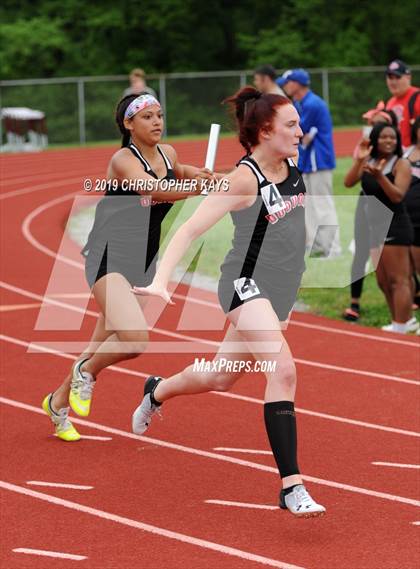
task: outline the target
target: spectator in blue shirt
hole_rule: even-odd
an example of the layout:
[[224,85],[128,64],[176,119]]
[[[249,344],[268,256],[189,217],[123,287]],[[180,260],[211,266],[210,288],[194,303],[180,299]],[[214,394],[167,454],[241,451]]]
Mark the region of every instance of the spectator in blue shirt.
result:
[[332,174],[336,164],[335,159],[332,131],[332,120],[326,103],[310,89],[310,75],[305,69],[293,69],[285,72],[277,81],[278,85],[292,98],[301,120],[300,125],[304,134],[299,149],[299,156],[298,167],[302,172],[307,192],[306,218],[307,246],[312,253],[320,253],[323,257],[332,258],[340,255],[341,251],[338,222],[332,192]]

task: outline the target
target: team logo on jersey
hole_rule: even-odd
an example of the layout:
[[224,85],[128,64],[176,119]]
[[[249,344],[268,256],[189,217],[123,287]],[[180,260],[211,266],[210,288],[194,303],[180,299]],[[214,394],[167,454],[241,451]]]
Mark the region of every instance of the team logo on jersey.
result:
[[167,203],[165,202],[161,202],[154,200],[149,196],[141,196],[140,198],[140,202],[142,207],[148,207],[152,206],[157,205],[160,203]]
[[234,284],[235,290],[241,300],[246,300],[252,297],[261,294],[254,280],[247,277],[243,277],[238,279],[234,280]]

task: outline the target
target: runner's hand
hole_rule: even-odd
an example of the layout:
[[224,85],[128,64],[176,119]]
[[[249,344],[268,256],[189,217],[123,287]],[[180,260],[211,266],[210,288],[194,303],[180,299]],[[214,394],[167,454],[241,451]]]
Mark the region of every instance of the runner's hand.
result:
[[161,298],[166,302],[171,305],[175,304],[171,299],[168,290],[164,287],[158,284],[154,284],[152,281],[152,284],[146,287],[138,287],[134,286],[131,290],[134,294],[144,296],[157,296]]
[[211,180],[216,181],[216,178],[213,172],[206,168],[203,168],[199,169],[195,176],[195,179],[202,180]]

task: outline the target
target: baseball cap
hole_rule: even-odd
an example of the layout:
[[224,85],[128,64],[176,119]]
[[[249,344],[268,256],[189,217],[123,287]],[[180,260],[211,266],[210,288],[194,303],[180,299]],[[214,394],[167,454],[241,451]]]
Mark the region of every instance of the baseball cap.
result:
[[407,74],[411,74],[411,70],[409,68],[406,63],[398,59],[394,59],[391,63],[390,62],[386,69],[386,75],[394,75],[400,77]]
[[304,86],[308,86],[310,83],[310,77],[309,73],[305,70],[301,68],[295,69],[284,72],[282,76],[277,79],[276,82],[280,87],[284,86],[288,81],[295,81],[299,83]]

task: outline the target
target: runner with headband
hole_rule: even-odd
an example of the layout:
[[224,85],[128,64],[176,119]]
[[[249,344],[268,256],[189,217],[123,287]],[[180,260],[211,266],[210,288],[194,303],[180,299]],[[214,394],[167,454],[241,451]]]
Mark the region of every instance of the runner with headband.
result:
[[[81,439],[79,434],[68,418],[69,404],[76,414],[85,417],[89,415],[95,379],[102,370],[121,361],[136,357],[143,352],[148,340],[148,329],[143,312],[144,299],[136,299],[130,291],[132,286],[145,286],[151,283],[156,269],[162,223],[174,201],[199,194],[202,180],[215,179],[209,170],[181,164],[173,147],[166,144],[159,145],[163,130],[163,113],[159,101],[149,93],[129,95],[119,101],[116,111],[116,121],[122,136],[122,146],[111,158],[107,171],[107,191],[96,207],[94,224],[82,253],[86,257],[85,270],[87,280],[101,311],[89,346],[77,360],[68,375],[57,389],[45,397],[41,406],[54,423],[57,436],[66,442]],[[180,178],[195,181],[186,191],[180,191],[174,184]]]

